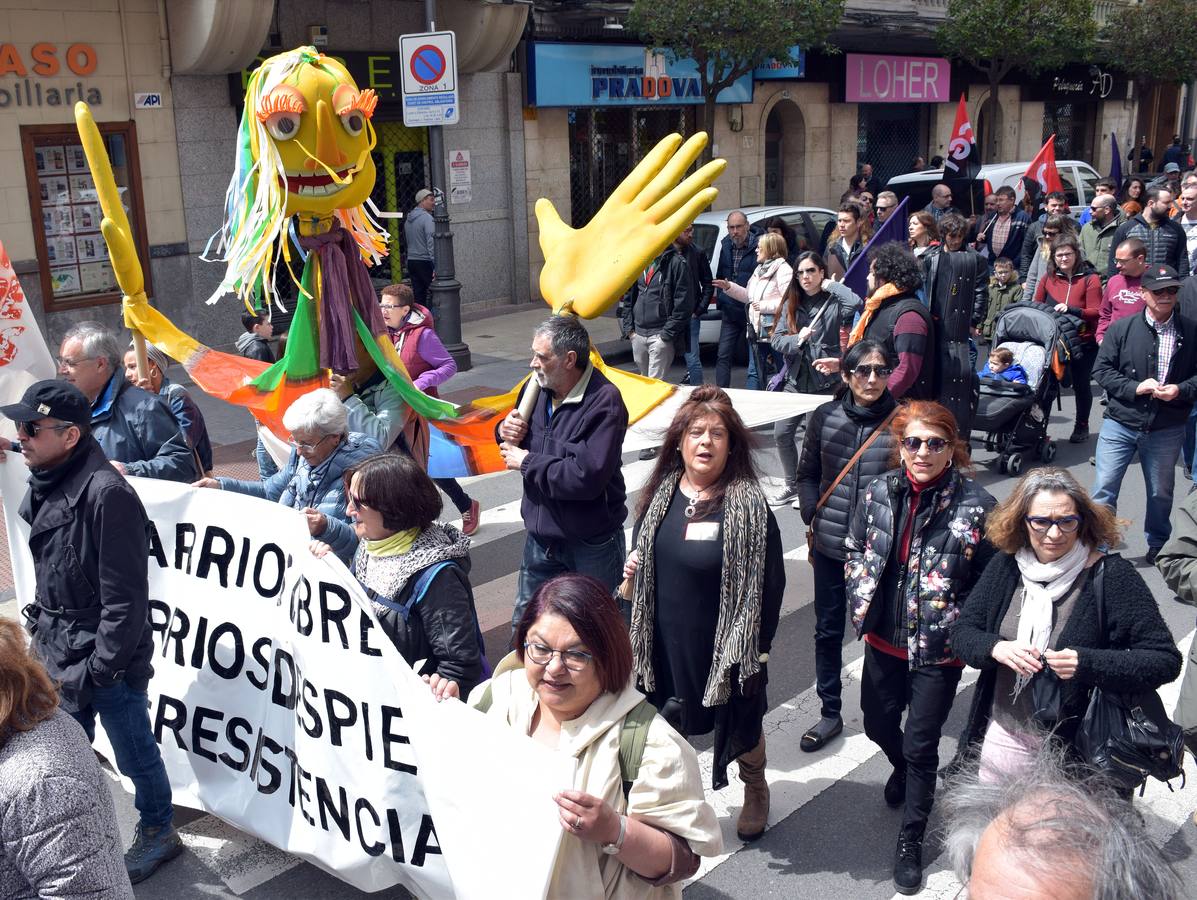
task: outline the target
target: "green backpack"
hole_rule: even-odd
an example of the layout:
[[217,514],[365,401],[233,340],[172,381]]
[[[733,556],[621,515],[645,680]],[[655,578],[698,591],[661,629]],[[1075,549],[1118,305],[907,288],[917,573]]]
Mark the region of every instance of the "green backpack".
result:
[[[620,728],[618,757],[625,801],[628,799],[633,783],[638,775],[650,725],[658,712],[646,699],[642,700],[626,714]],[[491,683],[487,682],[479,703],[475,708],[484,713],[488,712],[493,702]]]

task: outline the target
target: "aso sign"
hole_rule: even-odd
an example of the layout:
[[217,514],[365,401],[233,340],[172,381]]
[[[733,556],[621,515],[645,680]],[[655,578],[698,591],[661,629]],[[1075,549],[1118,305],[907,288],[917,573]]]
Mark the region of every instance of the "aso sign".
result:
[[[337,559],[312,557],[305,520],[296,512],[251,497],[132,477],[154,527],[148,552],[155,674],[150,683],[150,717],[178,804],[205,810],[275,846],[310,861],[363,890],[376,891],[401,883],[419,897],[542,897],[547,887],[561,831],[553,793],[572,783],[572,762],[457,701],[438,704],[385,637],[357,582]],[[15,515],[28,476],[22,460],[11,453],[0,467],[0,482],[19,598],[32,599],[32,572],[25,524]]]

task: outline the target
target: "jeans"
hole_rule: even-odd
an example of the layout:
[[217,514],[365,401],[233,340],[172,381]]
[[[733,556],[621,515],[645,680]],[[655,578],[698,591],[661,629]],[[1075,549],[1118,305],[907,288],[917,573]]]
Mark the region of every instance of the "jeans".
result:
[[265,481],[278,471],[278,466],[267,450],[261,438],[259,436],[255,449],[255,457],[258,467],[260,480]]
[[1088,425],[1093,398],[1091,372],[1097,356],[1098,350],[1096,343],[1084,342],[1082,346],[1081,353],[1071,362],[1070,369],[1076,404],[1075,421],[1077,425]]
[[512,616],[512,628],[514,636],[526,606],[541,585],[555,576],[571,572],[594,577],[612,593],[620,583],[625,559],[625,542],[623,528],[618,528],[611,532],[588,539],[543,542],[531,533],[527,534],[518,581],[518,593]]
[[157,828],[171,824],[173,817],[172,792],[160,751],[152,733],[148,711],[148,696],[145,690],[131,690],[123,680],[109,687],[94,686],[90,705],[71,714],[83,728],[91,743],[95,739],[95,716],[98,715],[114,750],[119,771],[133,782],[135,789],[135,805],[144,826]]
[[1104,420],[1098,438],[1095,461],[1096,471],[1093,499],[1115,510],[1123,477],[1137,449],[1145,483],[1146,501],[1145,531],[1148,547],[1160,548],[1171,535],[1171,514],[1175,477],[1175,467],[1182,447],[1187,424],[1146,432],[1132,430],[1107,416]]
[[422,260],[408,259],[407,264],[408,274],[411,280],[415,302],[426,307],[430,306],[428,300],[429,292],[435,270],[435,263],[430,260]]
[[[716,368],[716,385],[723,388],[730,387],[731,374],[734,357],[746,334],[746,325],[744,321],[739,319],[730,322],[725,313],[721,320]],[[750,353],[750,366],[752,365]]]
[[[906,791],[903,827],[925,825],[933,804],[939,759],[939,745],[943,726],[949,714],[962,673],[962,667],[938,665],[925,666],[910,670],[908,661],[876,650],[870,645],[866,647],[861,689],[861,704],[866,735],[881,748],[894,769],[906,769]],[[902,711],[908,708],[905,731],[901,724]]]
[[[788,487],[795,486],[797,478],[797,468],[799,460],[798,431],[806,415],[804,414],[776,421],[774,425],[774,438],[785,483]],[[787,382],[784,393],[796,393],[795,389]]]
[[684,355],[690,385],[695,386],[702,384],[704,376],[700,354],[700,339],[701,319],[693,316],[690,321],[690,348]]
[[1197,404],[1195,404],[1188,419],[1182,451],[1185,471],[1189,474],[1189,478],[1194,478],[1195,462],[1195,449],[1197,449]]
[[815,649],[816,690],[821,702],[821,717],[840,717],[842,706],[842,684],[841,679],[843,638],[845,633],[847,603],[844,576],[844,562],[827,556],[812,548],[809,552],[814,571]]
[[675,346],[660,334],[645,336],[635,332],[631,338],[631,342],[634,361],[641,374],[654,379],[663,380],[667,375],[675,354]]
[[471,505],[471,499],[454,478],[436,478],[432,481],[446,494],[460,513],[464,513],[468,511]]

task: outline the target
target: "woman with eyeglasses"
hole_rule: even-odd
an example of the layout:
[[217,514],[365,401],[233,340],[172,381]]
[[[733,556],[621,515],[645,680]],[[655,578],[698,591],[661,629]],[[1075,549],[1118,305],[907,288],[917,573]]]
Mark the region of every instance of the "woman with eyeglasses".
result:
[[713,788],[727,786],[726,767],[738,759],[745,800],[736,827],[741,840],[754,840],[765,831],[769,807],[763,720],[766,709],[767,660],[779,619],[785,576],[780,532],[759,484],[752,456],[753,439],[725,392],[710,385],[693,390],[670,424],[655,468],[641,496],[633,538],[635,549],[625,564],[624,577],[632,580],[630,631],[636,677],[647,697],[673,727],[686,737],[714,733]]
[[814,572],[815,645],[816,688],[821,704],[820,719],[801,737],[800,748],[807,752],[816,752],[843,730],[840,671],[847,604],[844,577],[845,543],[855,510],[863,500],[866,486],[889,469],[895,441],[887,426],[898,405],[885,386],[892,367],[881,344],[865,339],[852,346],[842,359],[838,397],[812,411],[797,470],[798,505],[811,542],[807,549]]
[[[1130,562],[1105,550],[1120,539],[1111,509],[1095,502],[1067,469],[1043,467],[1029,471],[988,518],[986,537],[998,551],[981,576],[952,633],[953,647],[965,663],[981,670],[962,743],[979,755],[980,779],[992,782],[1014,776],[1031,765],[1049,735],[1071,749],[1093,687],[1135,692],[1155,690],[1179,676],[1182,659],[1150,588]],[[1033,699],[1038,679],[1058,680],[1059,706],[1055,720],[1037,719]],[[1094,576],[1104,567],[1101,595],[1104,629],[1099,628]]]
[[[783,357],[785,374],[782,391],[794,393],[830,393],[842,382],[835,373],[824,374],[814,367],[815,360],[840,356],[842,335],[851,324],[855,313],[863,307],[863,300],[845,285],[829,279],[824,259],[812,250],[799,255],[795,265],[795,277],[787,292],[782,314],[773,333],[772,348]],[[770,499],[771,505],[780,505],[793,500],[798,495],[797,482],[798,451],[795,438],[805,416],[797,416],[778,421],[774,428],[774,437],[786,484]]]
[[343,471],[382,450],[374,439],[348,429],[348,411],[332,389],[320,388],[300,397],[284,412],[283,423],[290,433],[292,450],[285,465],[265,481],[240,480],[224,476],[199,479],[192,486],[228,490],[280,503],[304,514],[311,537],[328,545],[341,560],[348,564],[357,546],[357,540],[346,513],[346,494],[342,480]]
[[[452,525],[436,522],[443,506],[435,485],[414,459],[404,453],[378,454],[346,469],[342,476],[347,499],[347,509],[358,544],[349,568],[365,590],[382,629],[410,665],[424,661],[418,672],[421,676],[439,675],[441,696],[448,690],[446,682],[455,683],[460,694],[467,694],[484,676],[481,635],[468,574],[470,539]],[[317,541],[311,551],[321,557],[330,549]]]
[[1024,281],[1022,298],[1024,302],[1032,301],[1039,281],[1050,269],[1053,262],[1052,258],[1051,243],[1057,237],[1063,235],[1077,237],[1076,223],[1070,216],[1056,213],[1048,215],[1044,221],[1042,232],[1037,240],[1037,247],[1032,253],[1031,259]]
[[894,883],[899,893],[916,894],[922,881],[922,845],[935,791],[942,728],[951,709],[962,670],[949,633],[993,550],[984,537],[987,512],[995,505],[992,496],[969,477],[969,454],[951,412],[935,402],[913,401],[902,405],[890,426],[899,467],[873,480],[855,510],[846,545],[845,585],[855,631],[866,643],[861,690],[865,734],[882,748],[893,769],[882,791],[887,805],[904,810],[894,860]]
[[[547,896],[597,898],[612,900],[679,900],[682,882],[696,872],[700,857],[722,853],[722,837],[714,811],[705,800],[696,752],[649,704],[635,686],[632,649],[625,624],[610,592],[594,578],[572,573],[551,578],[537,590],[526,607],[516,631],[515,650],[499,663],[492,678],[469,695],[469,705],[575,760],[574,780],[553,797],[563,832]],[[433,673],[428,680],[438,698],[458,696],[458,686]],[[644,739],[637,757],[635,735],[643,729]]]
[[1070,362],[1071,379],[1076,401],[1074,429],[1069,439],[1070,443],[1082,443],[1089,438],[1089,416],[1092,404],[1091,372],[1098,353],[1096,334],[1101,305],[1102,291],[1101,279],[1092,263],[1084,259],[1079,242],[1074,235],[1062,234],[1051,240],[1052,264],[1047,275],[1039,280],[1034,295],[1034,302],[1050,304],[1056,312],[1076,316],[1080,321],[1079,333],[1081,352],[1073,356]]

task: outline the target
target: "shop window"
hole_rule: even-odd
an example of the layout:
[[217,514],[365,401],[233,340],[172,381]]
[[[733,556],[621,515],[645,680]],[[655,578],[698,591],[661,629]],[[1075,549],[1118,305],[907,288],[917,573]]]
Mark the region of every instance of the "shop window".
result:
[[[925,104],[876,103],[858,103],[857,166],[866,162],[872,164],[875,175],[883,185],[893,176],[909,172],[916,156],[926,155],[927,137],[931,105]],[[838,190],[846,190],[848,186],[846,180],[842,185]]]
[[1055,145],[1057,159],[1067,159],[1088,160],[1092,158],[1095,104],[1065,103],[1044,103],[1044,110],[1042,140],[1046,141],[1054,132],[1056,136]]
[[[54,311],[117,302],[121,296],[100,230],[102,211],[78,133],[70,126],[24,126],[20,128],[32,222],[39,265],[44,309]],[[143,263],[146,293],[151,290],[145,225],[135,127],[132,121],[98,125],[106,146],[120,198],[133,231],[134,244]]]

